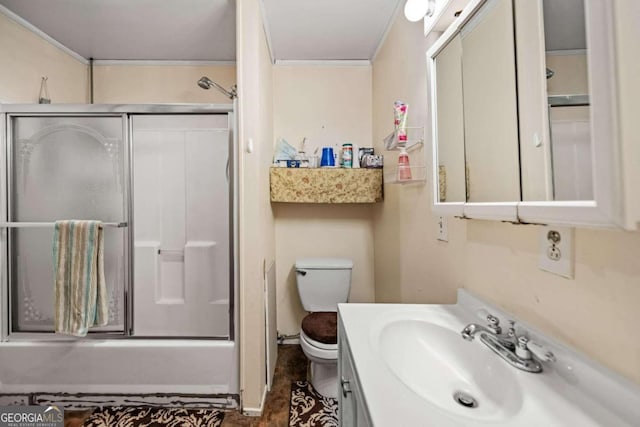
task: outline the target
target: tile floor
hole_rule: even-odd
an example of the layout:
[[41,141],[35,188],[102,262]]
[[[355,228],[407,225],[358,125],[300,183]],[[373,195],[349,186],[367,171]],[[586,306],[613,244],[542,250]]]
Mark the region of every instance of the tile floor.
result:
[[243,416],[236,412],[226,412],[222,427],[288,427],[289,406],[291,389],[291,382],[298,380],[305,380],[307,371],[307,360],[302,351],[299,345],[280,345],[278,349],[278,356],[272,389],[267,396],[264,413],[261,418]]
[[[307,361],[299,345],[280,345],[278,349],[278,356],[272,389],[267,396],[264,413],[261,417],[252,417],[244,416],[236,411],[226,411],[222,427],[288,427],[289,406],[291,387],[293,381],[306,379]],[[91,410],[86,411],[66,411],[65,416],[65,427],[80,427],[86,418],[91,414]]]

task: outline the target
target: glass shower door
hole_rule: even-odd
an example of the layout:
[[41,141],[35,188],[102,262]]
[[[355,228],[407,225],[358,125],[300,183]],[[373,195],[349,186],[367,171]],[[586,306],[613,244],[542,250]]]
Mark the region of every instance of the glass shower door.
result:
[[205,337],[228,338],[230,334],[231,242],[231,188],[229,179],[230,151],[229,120],[227,114],[195,115],[159,115],[132,116],[133,187],[134,199],[134,258],[133,335],[140,337]]
[[[19,225],[10,229],[9,248],[9,268],[12,332],[52,332],[54,312],[54,279],[52,250],[53,226],[33,227],[23,223],[52,223],[60,219],[92,219],[112,223],[127,222],[127,203],[125,121],[122,116],[95,116],[87,117],[51,116],[13,117],[10,121],[9,220]],[[125,319],[125,292],[128,274],[127,252],[128,236],[126,228],[104,227],[104,263],[109,301],[109,314],[108,325],[91,331],[124,331]]]

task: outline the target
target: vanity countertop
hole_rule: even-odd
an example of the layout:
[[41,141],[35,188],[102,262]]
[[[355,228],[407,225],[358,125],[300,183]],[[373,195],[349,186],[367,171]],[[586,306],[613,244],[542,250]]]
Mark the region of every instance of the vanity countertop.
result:
[[[528,426],[635,426],[640,421],[640,387],[610,371],[563,345],[541,334],[533,328],[463,290],[459,290],[457,305],[376,304],[339,304],[339,319],[355,368],[355,379],[361,392],[364,406],[373,425],[386,426],[391,425],[404,426],[435,425],[439,427],[489,425]],[[503,326],[509,318],[517,321],[517,331],[526,330],[531,338],[553,351],[557,360],[553,362],[543,362],[543,373],[528,373],[512,367],[477,339],[470,342],[462,339],[459,332],[469,323],[485,324],[486,311],[500,318]],[[477,408],[466,408],[453,399],[456,392],[469,393],[478,399]]]

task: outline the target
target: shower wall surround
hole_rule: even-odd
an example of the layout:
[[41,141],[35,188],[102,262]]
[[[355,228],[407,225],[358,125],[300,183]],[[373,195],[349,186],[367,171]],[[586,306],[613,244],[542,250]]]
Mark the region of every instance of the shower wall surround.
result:
[[[234,191],[233,106],[157,105],[0,105],[2,139],[0,161],[9,174],[0,178],[0,262],[1,292],[0,393],[74,393],[80,402],[92,393],[140,393],[206,394],[213,405],[237,406],[238,384],[237,347],[234,341]],[[54,221],[60,219],[98,219],[112,226],[105,226],[105,271],[109,293],[109,324],[92,330],[83,340],[52,333],[53,293],[53,266],[51,248]]]

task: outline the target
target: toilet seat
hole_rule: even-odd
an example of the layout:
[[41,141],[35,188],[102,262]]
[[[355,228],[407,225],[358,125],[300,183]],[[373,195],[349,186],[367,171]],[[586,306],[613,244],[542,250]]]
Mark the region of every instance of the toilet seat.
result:
[[302,321],[300,334],[301,340],[301,344],[305,353],[317,359],[329,361],[337,359],[337,312],[315,312],[307,315]]
[[329,345],[337,344],[337,312],[333,311],[326,311],[324,312],[314,312],[307,315],[302,321],[301,327],[307,337],[316,342]]
[[307,336],[302,329],[300,332],[300,344],[305,354],[311,359],[316,359],[329,362],[333,362],[337,361],[338,353],[338,344],[325,344],[314,340]]

